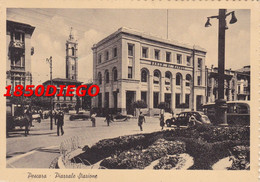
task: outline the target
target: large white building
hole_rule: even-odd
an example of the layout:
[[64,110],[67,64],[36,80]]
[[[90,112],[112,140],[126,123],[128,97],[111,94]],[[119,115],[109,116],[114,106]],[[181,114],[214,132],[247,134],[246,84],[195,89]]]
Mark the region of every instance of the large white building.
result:
[[206,85],[205,62],[206,50],[197,46],[190,46],[146,34],[132,29],[124,28],[119,29],[93,46],[93,72],[94,84],[99,85],[100,89],[98,96],[93,98],[92,107],[100,110],[107,109],[120,111],[122,113],[133,114],[133,109],[132,102],[139,100],[143,100],[147,103],[150,114],[157,108],[160,102],[168,102],[170,107],[174,112],[180,112],[186,106],[185,110],[197,110],[206,100]]

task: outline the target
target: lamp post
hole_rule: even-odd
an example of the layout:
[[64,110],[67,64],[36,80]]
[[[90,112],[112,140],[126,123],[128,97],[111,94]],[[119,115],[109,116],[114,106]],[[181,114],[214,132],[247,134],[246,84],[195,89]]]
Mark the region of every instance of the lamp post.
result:
[[[51,103],[51,107],[50,122],[50,130],[54,129],[53,128],[53,98],[51,95],[50,99]],[[52,56],[49,57],[51,58],[46,58],[46,63],[47,61],[50,65],[50,79],[51,85],[53,85],[52,74]]]
[[226,17],[230,15],[232,15],[231,19],[229,23],[232,24],[237,22],[237,20],[235,16],[234,11],[227,13],[226,14],[226,9],[219,9],[219,14],[220,15],[216,16],[207,17],[207,21],[205,25],[205,27],[207,27],[211,26],[210,21],[210,19],[215,18],[219,19],[218,41],[218,90],[218,100],[216,100],[217,111],[216,113],[217,117],[218,115],[219,121],[217,121],[223,125],[227,125],[227,119],[226,114],[227,108],[226,101],[224,98],[224,91],[225,71],[225,32],[228,28],[226,22]]

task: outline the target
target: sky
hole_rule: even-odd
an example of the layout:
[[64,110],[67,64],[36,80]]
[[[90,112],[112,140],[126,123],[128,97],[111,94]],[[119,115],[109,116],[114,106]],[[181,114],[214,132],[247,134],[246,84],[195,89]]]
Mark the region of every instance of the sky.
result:
[[[128,27],[166,39],[167,37],[167,9],[50,9],[28,8],[24,9],[16,8],[9,8],[7,11],[7,20],[11,20],[29,24],[36,27],[31,39],[32,45],[35,51],[31,59],[32,63],[32,68],[33,84],[40,84],[49,79],[49,65],[46,61],[51,55],[53,59],[53,78],[59,77],[65,79],[65,43],[69,36],[71,27],[74,27],[72,32],[78,42],[78,80],[86,83],[92,81],[93,65],[93,56],[91,48],[93,45],[112,33],[116,31],[121,27]],[[168,39],[173,40],[190,45],[197,45],[207,50],[206,59],[206,64],[209,68],[212,65],[217,66],[218,56],[218,19],[211,19],[212,26],[205,28],[207,17],[211,16],[218,15],[218,9],[200,9],[196,10],[192,9],[168,9]],[[226,30],[226,57],[225,68],[235,70],[250,64],[250,10],[244,9],[238,9],[236,10],[228,9],[228,12],[235,11],[235,15],[238,20],[235,24],[229,24],[231,16],[227,17],[228,30]]]

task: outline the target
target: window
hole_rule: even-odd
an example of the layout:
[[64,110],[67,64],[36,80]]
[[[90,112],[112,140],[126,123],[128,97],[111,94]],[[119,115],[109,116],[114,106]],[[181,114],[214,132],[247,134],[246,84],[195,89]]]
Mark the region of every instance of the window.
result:
[[171,53],[170,52],[166,52],[166,62],[171,62]]
[[197,77],[198,85],[201,85],[201,76],[199,76]]
[[109,73],[110,72],[106,71],[105,76],[106,83],[109,83]]
[[74,70],[74,66],[72,64],[72,70]]
[[171,83],[171,76],[170,72],[166,72],[165,75],[165,85],[170,85]]
[[106,51],[106,60],[109,60],[109,51]]
[[117,57],[117,48],[116,46],[113,50],[113,57]]
[[155,50],[154,52],[154,56],[156,60],[159,60],[160,58],[160,50]]
[[105,92],[105,102],[104,105],[105,103],[104,107],[106,108],[109,108],[109,92]]
[[191,56],[187,56],[187,66],[190,66],[191,64]]
[[74,100],[73,99],[72,95],[70,98],[70,101]]
[[186,107],[189,108],[190,98],[190,94],[185,94],[185,99]]
[[20,40],[20,33],[16,32],[15,35],[15,40]]
[[159,100],[159,93],[158,92],[154,92],[153,95],[153,106],[154,108],[158,108]]
[[141,100],[143,100],[147,105],[147,92],[143,91],[141,93]]
[[98,80],[99,84],[102,84],[102,75],[99,71],[98,76]]
[[154,78],[153,83],[155,84],[159,84],[160,80],[160,73],[157,71],[155,71],[154,74]]
[[182,55],[181,54],[177,54],[177,62],[178,64],[182,64]]
[[142,49],[142,57],[144,58],[148,58],[148,48],[144,47]]
[[241,90],[241,86],[239,84],[238,86],[238,94],[240,94]]
[[147,71],[146,70],[142,70],[141,73],[141,82],[147,82]]
[[101,63],[102,61],[102,54],[99,54],[98,59],[98,63]]
[[74,79],[74,76],[72,76],[72,79]]
[[200,58],[198,58],[198,69],[201,69],[202,67],[202,59]]
[[188,74],[186,76],[186,86],[189,87],[190,85],[191,80],[191,76],[192,75]]
[[75,51],[73,46],[71,49],[72,55],[73,57],[75,55]]
[[99,93],[98,96],[98,108],[102,108],[102,93]]
[[175,96],[176,106],[174,107],[179,108],[180,106],[180,94],[178,93],[177,92]]
[[134,52],[133,54],[134,50],[134,45],[130,44],[128,44],[128,56],[133,56]]
[[176,85],[180,86],[181,84],[181,78],[182,80],[181,75],[179,72],[176,76]]
[[117,69],[115,67],[113,70],[113,81],[117,81]]
[[132,67],[129,66],[128,69],[128,78],[132,78]]

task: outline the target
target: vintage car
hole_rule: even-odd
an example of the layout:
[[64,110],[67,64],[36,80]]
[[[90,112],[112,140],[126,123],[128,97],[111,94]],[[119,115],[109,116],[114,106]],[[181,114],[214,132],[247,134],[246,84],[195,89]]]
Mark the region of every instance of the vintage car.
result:
[[81,119],[85,120],[90,119],[90,111],[79,111],[79,112],[75,114],[71,114],[69,118],[70,120],[71,121],[79,119]]
[[180,126],[188,126],[190,117],[193,115],[195,116],[196,120],[197,120],[203,124],[211,124],[210,120],[209,119],[203,112],[197,111],[192,111],[188,112],[182,112],[178,114],[177,113],[177,117],[170,120],[166,120],[166,124],[168,128],[169,127],[173,125]]

